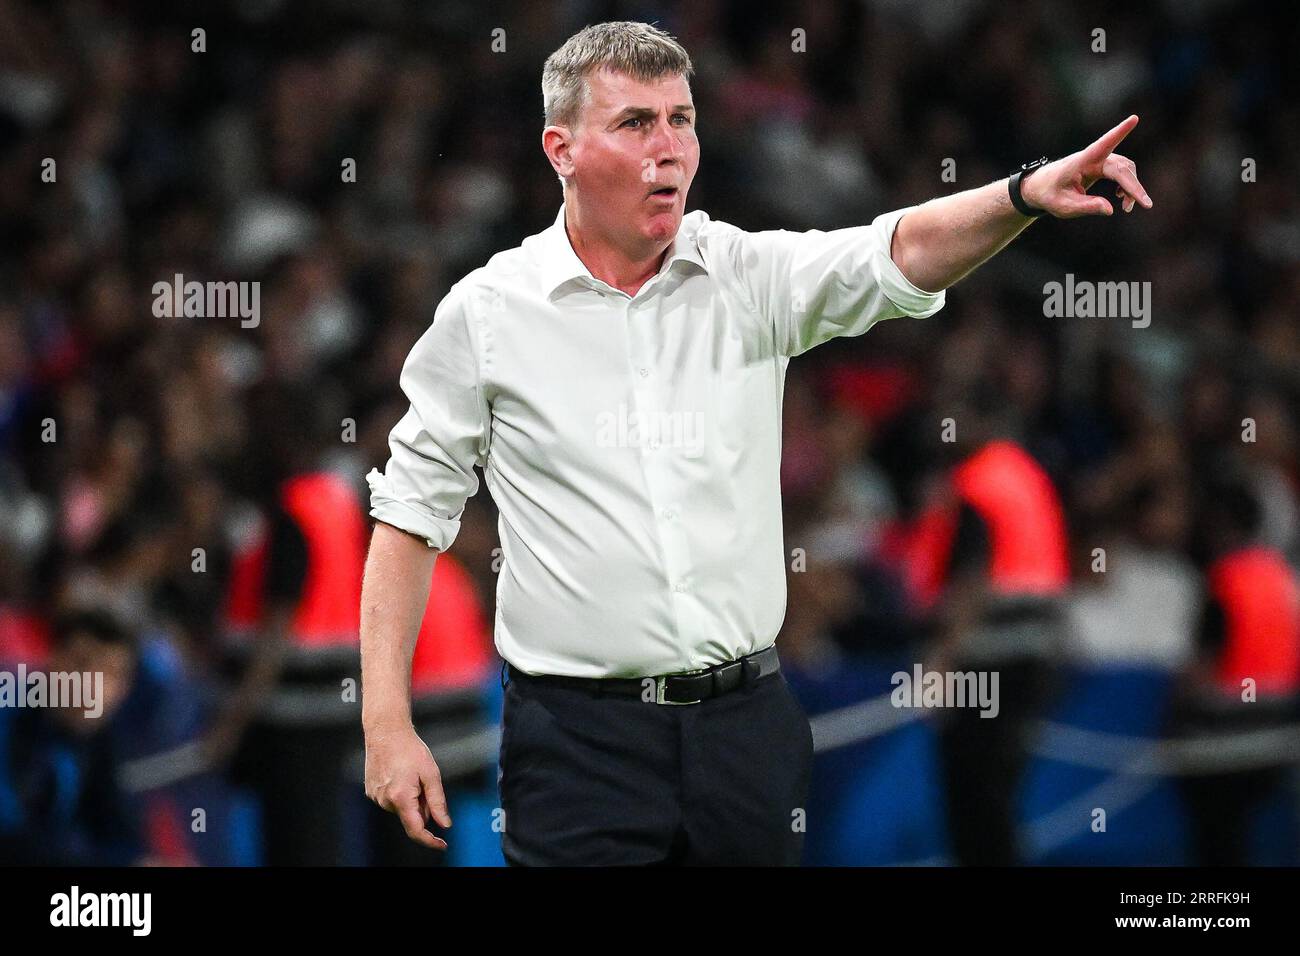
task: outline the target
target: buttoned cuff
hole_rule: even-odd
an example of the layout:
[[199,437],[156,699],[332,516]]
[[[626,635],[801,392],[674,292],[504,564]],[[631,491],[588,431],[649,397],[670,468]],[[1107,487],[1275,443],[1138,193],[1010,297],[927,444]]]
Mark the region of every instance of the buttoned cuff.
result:
[[378,520],[425,539],[428,546],[441,552],[447,551],[457,536],[461,520],[445,517],[436,513],[418,497],[400,497],[396,495],[388,478],[375,467],[366,476],[371,492],[371,506],[370,515]]
[[892,303],[906,315],[917,318],[925,318],[939,311],[946,303],[946,289],[933,293],[918,289],[900,270],[890,254],[894,232],[900,219],[916,207],[912,206],[882,214],[873,220],[872,228],[878,231],[882,253],[879,257],[878,278],[881,287]]

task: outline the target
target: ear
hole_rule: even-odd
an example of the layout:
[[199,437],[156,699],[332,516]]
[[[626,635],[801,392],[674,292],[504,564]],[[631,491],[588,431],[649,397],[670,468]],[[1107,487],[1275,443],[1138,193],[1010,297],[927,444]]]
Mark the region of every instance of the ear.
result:
[[571,153],[573,138],[571,130],[564,126],[548,126],[543,130],[542,143],[543,150],[554,169],[563,180],[573,176],[574,164]]

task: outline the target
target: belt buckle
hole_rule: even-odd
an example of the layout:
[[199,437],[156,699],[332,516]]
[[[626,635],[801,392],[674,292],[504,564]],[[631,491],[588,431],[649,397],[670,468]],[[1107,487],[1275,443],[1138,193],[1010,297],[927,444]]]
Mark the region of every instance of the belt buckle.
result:
[[707,672],[708,668],[698,669],[680,672],[673,674],[660,676],[655,678],[655,685],[656,689],[655,702],[662,705],[688,705],[701,703],[702,699],[690,701],[673,701],[665,699],[666,682],[669,677],[682,676]]

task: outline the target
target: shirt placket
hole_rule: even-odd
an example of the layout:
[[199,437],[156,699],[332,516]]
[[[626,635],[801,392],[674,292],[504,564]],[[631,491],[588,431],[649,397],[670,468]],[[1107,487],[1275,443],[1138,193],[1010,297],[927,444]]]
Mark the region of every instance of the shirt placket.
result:
[[673,440],[682,434],[682,428],[661,427],[672,421],[671,412],[681,413],[669,407],[668,383],[658,368],[654,338],[659,332],[655,327],[655,298],[651,295],[639,295],[624,302],[634,407],[639,427],[639,451],[654,524],[662,547],[664,580],[676,627],[676,638],[683,657],[683,670],[693,667],[684,637],[692,633],[691,623],[695,599],[689,539],[681,514],[681,489],[676,481],[671,456],[683,451],[673,446]]

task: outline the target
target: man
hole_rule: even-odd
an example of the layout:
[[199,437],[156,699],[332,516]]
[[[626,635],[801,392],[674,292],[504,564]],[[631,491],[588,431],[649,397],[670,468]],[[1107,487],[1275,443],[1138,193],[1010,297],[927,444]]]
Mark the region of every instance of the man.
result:
[[1125,210],[1150,203],[1129,161],[1111,152],[1138,121],[1133,116],[1084,151],[1038,168],[1017,182],[1016,208],[1008,180],[881,216],[868,226],[831,231],[749,233],[684,208],[699,162],[689,56],[670,36],[646,24],[622,22],[590,26],[569,39],[544,65],[544,152],[562,182],[564,199],[554,225],[456,283],[408,359],[400,380],[412,407],[391,433],[387,471],[370,473],[375,527],[361,601],[366,794],[401,818],[409,837],[436,849],[447,847],[425,824],[451,825],[436,763],[410,724],[408,669],[433,562],[452,542],[480,466],[499,509],[502,550],[495,638],[508,667],[500,763],[504,855],[513,864],[791,864],[799,862],[812,748],[808,722],[781,678],[773,644],[785,607],[779,476],[782,385],[789,359],[837,335],[858,335],[885,318],[932,315],[944,305],[944,290],[1003,247],[1042,210],[1063,217],[1111,213],[1110,202],[1085,190],[1103,176],[1117,180]]
[[355,710],[339,689],[355,677],[359,654],[359,576],[365,560],[365,513],[352,483],[325,467],[322,460],[332,418],[328,402],[298,386],[269,385],[251,395],[253,419],[273,423],[257,453],[262,526],[249,533],[233,553],[221,624],[225,641],[223,667],[234,684],[204,741],[206,755],[216,767],[230,760],[234,779],[255,789],[261,802],[265,860],[271,866],[337,865],[345,860],[345,806],[341,799],[349,756],[356,748]]
[[[1241,735],[1283,740],[1296,719],[1300,695],[1300,581],[1282,553],[1261,540],[1263,509],[1246,476],[1217,468],[1204,491],[1196,550],[1205,563],[1206,596],[1197,635],[1197,652],[1172,695],[1169,718],[1172,735],[1190,738]],[[1269,803],[1286,783],[1286,774],[1292,760],[1285,748],[1274,754],[1257,745],[1242,762],[1240,750],[1223,743],[1216,766],[1192,768],[1177,779],[1189,818],[1190,857],[1199,866],[1244,866],[1251,863],[1257,809]]]
[[1060,601],[1069,586],[1069,547],[1063,505],[1050,476],[1016,439],[1018,423],[988,383],[978,382],[957,403],[951,414],[958,427],[954,442],[942,444],[941,457],[953,459],[936,502],[921,516],[911,561],[929,570],[937,601],[931,616],[933,635],[925,671],[997,675],[992,710],[974,706],[945,708],[936,712],[941,776],[945,792],[952,859],[963,865],[1015,866],[1025,860],[1016,829],[1016,805],[1029,759],[1032,728],[1052,697],[1062,636]]
[[0,707],[0,865],[119,866],[150,862],[141,807],[120,786],[123,707],[137,683],[140,657],[135,635],[110,614],[97,609],[67,611],[53,622],[51,654],[42,670],[51,675],[96,675],[102,682],[95,707],[70,706],[22,708]]
[[[347,805],[340,797],[357,751],[355,704],[340,690],[355,680],[358,661],[360,585],[366,550],[364,509],[351,483],[325,466],[323,448],[337,418],[321,398],[295,386],[271,386],[254,396],[254,418],[274,423],[261,448],[262,527],[248,534],[234,553],[224,609],[225,668],[236,682],[204,743],[208,756],[218,765],[233,757],[233,776],[256,790],[261,800],[266,863],[275,866],[336,865],[347,859]],[[472,590],[455,560],[437,563],[438,594],[417,629],[421,638],[410,669],[414,712],[422,729],[442,738],[479,719],[477,697],[455,694],[457,687],[477,686],[492,666]],[[441,862],[387,829],[374,833],[371,858],[385,865],[426,865]],[[380,810],[371,807],[374,816],[391,823]]]

